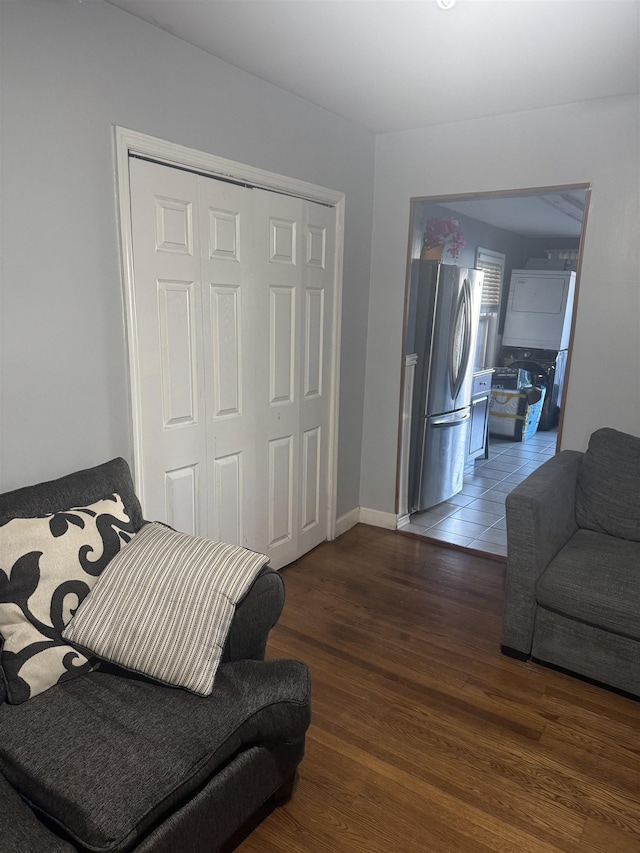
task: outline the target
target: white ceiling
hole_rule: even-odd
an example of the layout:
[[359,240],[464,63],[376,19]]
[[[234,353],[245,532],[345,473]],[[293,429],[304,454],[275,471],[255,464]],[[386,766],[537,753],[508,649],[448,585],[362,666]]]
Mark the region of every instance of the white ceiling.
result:
[[437,0],[109,0],[109,2],[244,70],[321,107],[379,133],[395,131],[564,104],[595,98],[639,92],[639,0],[457,0],[449,10],[440,9]]
[[[379,134],[618,95],[638,94],[640,87],[640,0],[454,0],[451,9],[439,8],[453,0],[106,0],[116,6],[268,82]],[[578,236],[581,224],[561,213],[562,203],[520,198],[465,201],[452,209],[526,236]]]
[[586,190],[582,189],[565,190],[549,191],[530,194],[496,195],[460,200],[446,200],[441,203],[454,213],[462,214],[521,236],[535,238],[576,238],[580,237],[586,198]]

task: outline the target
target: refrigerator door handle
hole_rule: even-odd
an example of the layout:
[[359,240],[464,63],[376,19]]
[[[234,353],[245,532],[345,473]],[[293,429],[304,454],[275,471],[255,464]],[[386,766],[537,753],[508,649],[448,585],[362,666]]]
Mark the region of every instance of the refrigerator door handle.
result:
[[471,327],[472,311],[472,296],[469,280],[465,277],[458,297],[451,339],[450,357],[449,359],[451,392],[454,402],[466,377],[470,354],[470,343],[472,331]]
[[451,427],[464,422],[470,418],[470,412],[467,408],[463,413],[454,413],[430,417],[429,422],[431,426],[440,428],[445,427]]

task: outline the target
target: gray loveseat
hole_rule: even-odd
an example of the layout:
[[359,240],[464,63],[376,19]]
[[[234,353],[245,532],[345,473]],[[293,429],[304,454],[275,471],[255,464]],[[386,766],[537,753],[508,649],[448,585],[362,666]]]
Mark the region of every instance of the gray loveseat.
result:
[[[229,849],[269,799],[283,800],[291,791],[310,719],[310,688],[307,667],[293,660],[263,660],[268,633],[279,617],[285,599],[280,574],[263,567],[236,608],[211,695],[202,697],[108,664],[80,674],[65,672],[58,683],[23,701],[20,678],[7,685],[13,658],[3,650],[0,690],[0,849],[5,853],[54,853],[66,851],[189,853]],[[135,534],[145,523],[125,460],[120,459],[50,482],[0,495],[0,530],[11,519],[55,514],[58,535],[66,525],[75,531],[79,521],[63,510],[87,506],[115,492],[120,495]],[[10,573],[0,562],[0,605],[11,593]],[[17,702],[8,702],[12,689]]]
[[535,658],[632,694],[640,696],[640,438],[605,427],[593,433],[586,452],[563,451],[536,470],[507,497],[506,508],[508,549],[505,604],[501,640],[503,652],[524,659]]

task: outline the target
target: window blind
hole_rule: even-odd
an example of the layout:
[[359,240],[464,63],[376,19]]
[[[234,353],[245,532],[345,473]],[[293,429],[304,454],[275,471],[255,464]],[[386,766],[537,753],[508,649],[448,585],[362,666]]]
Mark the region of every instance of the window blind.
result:
[[484,278],[482,294],[482,303],[483,307],[487,307],[491,306],[495,307],[499,306],[501,297],[504,272],[505,258],[503,254],[484,249],[478,249],[476,257],[476,267],[484,272]]
[[478,268],[484,271],[484,280],[482,292],[482,304],[495,306],[499,305],[501,292],[503,270],[501,266],[497,264],[481,260],[478,264]]

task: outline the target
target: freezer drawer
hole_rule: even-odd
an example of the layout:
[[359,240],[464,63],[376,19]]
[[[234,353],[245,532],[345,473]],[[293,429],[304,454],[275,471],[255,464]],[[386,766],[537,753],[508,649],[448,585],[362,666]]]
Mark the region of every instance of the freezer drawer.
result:
[[462,490],[468,438],[470,407],[451,413],[436,415],[423,419],[422,463],[420,467],[412,508],[413,512],[426,509],[447,500]]

